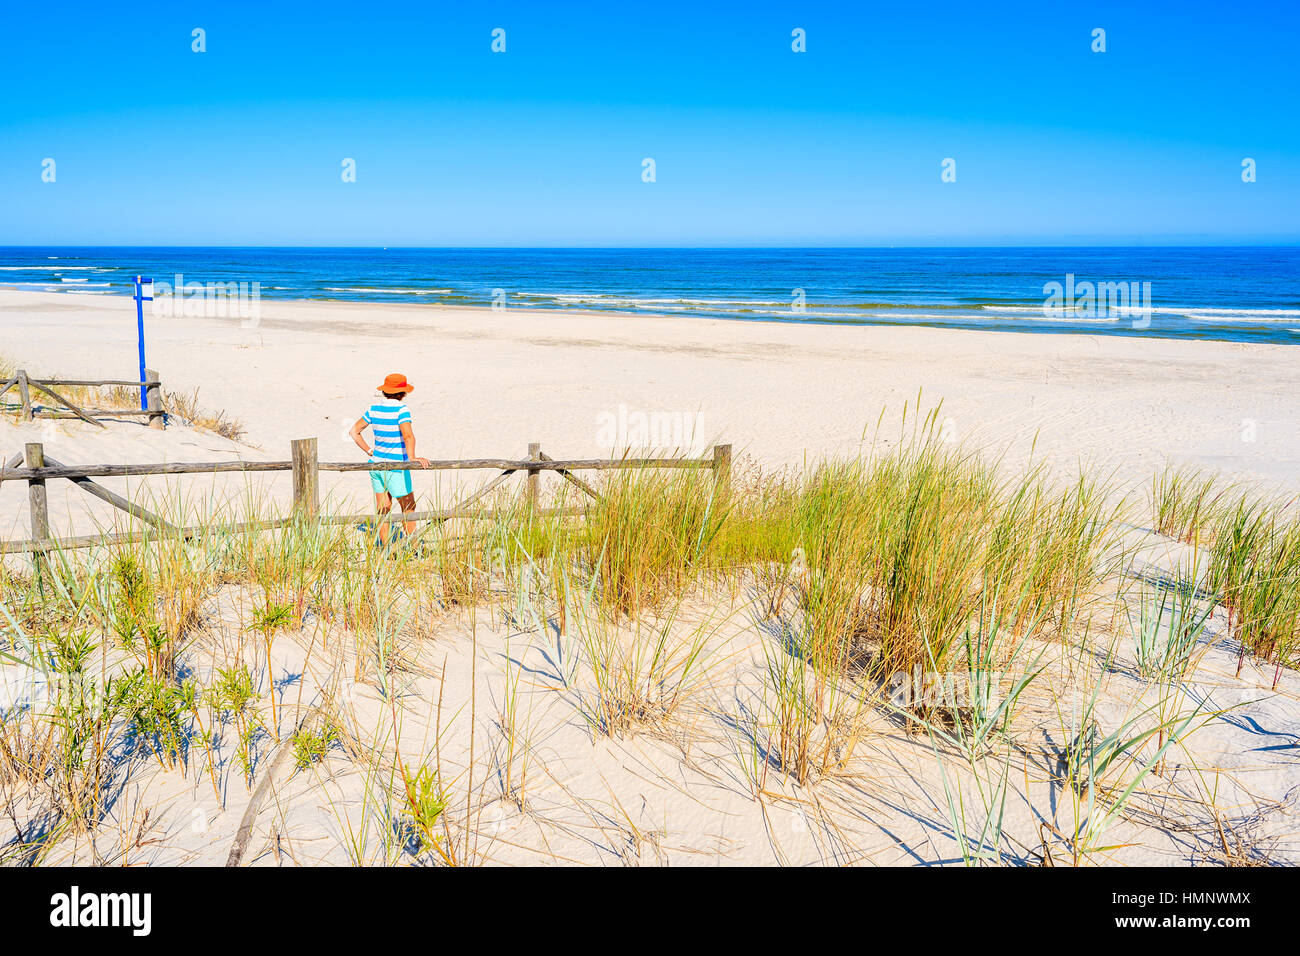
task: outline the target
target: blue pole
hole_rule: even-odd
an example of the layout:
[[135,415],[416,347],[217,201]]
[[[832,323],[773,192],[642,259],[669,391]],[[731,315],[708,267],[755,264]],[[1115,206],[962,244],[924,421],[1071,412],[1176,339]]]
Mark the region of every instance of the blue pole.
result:
[[[152,285],[152,279],[136,275],[135,280],[135,292],[134,297],[137,307],[138,356],[139,360],[139,382],[144,383],[146,376],[146,364],[143,313],[143,302],[152,300],[152,296],[144,296],[143,291],[144,284]],[[146,387],[142,384],[140,388],[141,410],[146,412],[148,408]]]

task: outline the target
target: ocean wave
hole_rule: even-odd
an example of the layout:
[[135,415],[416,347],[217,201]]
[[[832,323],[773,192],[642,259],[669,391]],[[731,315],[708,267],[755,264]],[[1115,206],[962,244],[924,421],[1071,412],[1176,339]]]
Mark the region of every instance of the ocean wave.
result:
[[27,265],[19,266],[6,265],[0,267],[0,271],[52,271],[56,272],[71,271],[117,271],[110,267],[86,266],[55,266],[47,265],[31,266]]
[[1300,317],[1300,309],[1250,309],[1219,307],[1198,307],[1194,308],[1180,307],[1171,307],[1167,310],[1187,315],[1202,314],[1262,315],[1273,315],[1295,317]]
[[996,322],[1000,319],[1005,321],[1032,322],[1038,321],[1049,322],[1098,323],[1111,323],[1120,321],[1118,316],[1100,316],[1088,317],[1039,315],[1033,318],[1022,318],[974,313],[959,314],[915,312],[864,312],[856,313],[834,312],[819,312],[810,310],[800,314],[806,317],[870,320],[885,319],[903,319],[915,321],[934,320],[947,323],[958,322],[968,322],[984,324]]
[[519,293],[532,299],[553,301],[565,306],[597,304],[604,308],[639,307],[676,314],[716,314],[782,318],[822,318],[853,322],[881,319],[989,322],[1002,318],[1013,322],[1015,316],[994,314],[1001,312],[1011,312],[1053,322],[1106,323],[1119,321],[1121,311],[1101,316],[1044,315],[1041,307],[1014,307],[980,306],[993,312],[970,312],[971,307],[935,306],[883,303],[873,303],[869,306],[845,305],[838,303],[807,303],[804,309],[796,310],[789,301],[725,299],[636,298],[606,294],[577,295],[563,294]]
[[1207,323],[1244,324],[1260,324],[1290,322],[1300,316],[1300,310],[1206,309],[1187,309],[1177,312],[1191,321]]
[[[910,311],[892,311],[880,306],[869,309],[811,304],[801,310],[796,310],[787,302],[765,302],[738,300],[629,300],[625,297],[600,296],[602,308],[613,309],[633,304],[642,305],[655,312],[677,315],[728,316],[767,319],[827,319],[850,323],[861,323],[876,320],[907,320],[915,322],[966,322],[984,324],[1006,321],[1094,324],[1114,323],[1120,321],[1120,314],[1096,316],[1042,315],[1042,308],[1018,310],[1016,316],[938,308],[928,309],[922,306],[896,306]],[[562,305],[570,307],[581,306],[590,300],[567,296]],[[723,301],[743,303],[741,307],[722,307],[717,303]]]
[[[563,293],[515,292],[514,297],[570,304],[597,303],[613,306],[636,306],[657,307],[674,306],[682,309],[699,308],[726,309],[730,311],[743,311],[766,307],[791,309],[792,298],[765,300],[742,298],[707,298],[680,296],[671,297],[640,296],[611,293]],[[805,306],[813,308],[859,310],[883,308],[910,309],[921,311],[968,309],[972,306],[943,303],[914,303],[870,301],[805,301]]]
[[[1161,305],[1148,308],[1137,306],[1116,306],[1112,311],[1120,315],[1147,314],[1168,318],[1184,318],[1194,321],[1216,322],[1284,322],[1291,321],[1300,316],[1300,309],[1260,309],[1217,307],[1190,307]],[[1013,313],[1043,313],[1043,307],[1025,306],[1000,306],[984,305],[983,310]]]
[[453,293],[452,289],[434,288],[384,288],[362,287],[324,287],[324,291],[341,292],[393,294],[398,295],[443,295]]
[[707,307],[730,306],[745,308],[758,306],[789,307],[791,299],[769,300],[757,300],[741,298],[699,298],[679,296],[673,297],[650,297],[611,293],[563,293],[515,292],[514,297],[569,303],[598,302],[614,305],[651,306],[674,305],[682,307]]

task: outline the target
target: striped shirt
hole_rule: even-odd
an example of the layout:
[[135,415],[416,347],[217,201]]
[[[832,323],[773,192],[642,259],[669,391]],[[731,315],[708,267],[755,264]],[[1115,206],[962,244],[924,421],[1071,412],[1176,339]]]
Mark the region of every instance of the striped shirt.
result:
[[371,405],[362,416],[363,420],[372,427],[374,435],[374,449],[370,461],[407,461],[407,456],[400,428],[401,423],[411,423],[411,415],[405,404],[398,399],[386,398]]

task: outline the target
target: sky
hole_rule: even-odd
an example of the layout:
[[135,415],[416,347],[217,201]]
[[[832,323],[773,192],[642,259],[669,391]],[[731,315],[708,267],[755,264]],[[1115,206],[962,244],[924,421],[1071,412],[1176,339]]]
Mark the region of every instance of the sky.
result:
[[[1300,2],[954,3],[536,3],[338,2],[72,3],[9,4],[0,31],[0,245],[715,246],[789,245],[1236,244],[1300,242]],[[1255,182],[1242,182],[1245,159],[1254,159]],[[491,49],[497,29],[504,30],[505,52]],[[355,163],[355,181],[344,182],[344,160]],[[202,29],[205,52],[194,52],[194,30]],[[1105,52],[1094,52],[1096,29],[1104,30]]]

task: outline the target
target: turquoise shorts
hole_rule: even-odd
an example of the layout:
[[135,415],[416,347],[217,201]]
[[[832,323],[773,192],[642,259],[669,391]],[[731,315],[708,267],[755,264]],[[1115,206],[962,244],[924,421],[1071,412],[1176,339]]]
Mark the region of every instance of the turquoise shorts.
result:
[[369,471],[373,490],[377,494],[388,494],[395,498],[400,498],[413,493],[413,487],[410,471],[404,470]]

